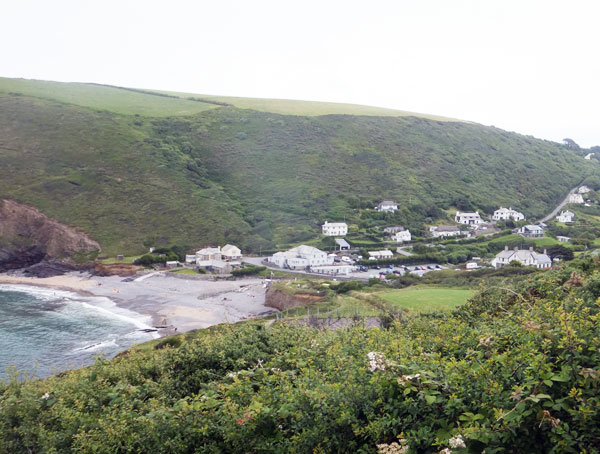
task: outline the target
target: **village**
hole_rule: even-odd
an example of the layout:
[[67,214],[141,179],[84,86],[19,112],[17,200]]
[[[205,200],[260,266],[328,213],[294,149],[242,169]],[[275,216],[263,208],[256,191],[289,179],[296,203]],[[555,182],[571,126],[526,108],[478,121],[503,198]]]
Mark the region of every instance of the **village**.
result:
[[[525,214],[510,207],[500,207],[491,213],[456,211],[451,222],[426,226],[425,235],[414,237],[409,229],[401,225],[388,225],[379,229],[383,248],[369,248],[353,245],[353,240],[347,239],[351,226],[346,222],[330,222],[326,219],[321,225],[320,238],[333,238],[332,247],[326,250],[321,249],[312,244],[302,244],[266,256],[244,255],[239,247],[229,244],[222,246],[208,246],[186,255],[183,263],[177,260],[166,260],[164,266],[173,270],[190,271],[218,276],[241,275],[249,267],[292,273],[307,274],[337,279],[385,279],[390,275],[402,276],[408,274],[419,276],[429,272],[451,268],[468,271],[483,268],[501,268],[510,264],[545,269],[564,259],[564,250],[570,246],[575,248],[569,236],[557,234],[551,226],[575,226],[578,217],[569,209],[562,209],[566,205],[589,207],[592,200],[583,197],[593,190],[585,185],[575,189],[551,215],[535,223],[527,223]],[[440,260],[436,253],[449,251],[459,245],[464,248],[482,245],[486,241],[493,241],[497,251],[494,255],[468,253],[453,260]],[[397,201],[383,200],[372,209],[377,212],[395,214],[399,207]],[[547,247],[553,247],[553,254],[549,253]],[[557,244],[565,245],[556,249]],[[504,238],[507,244],[501,244]]]

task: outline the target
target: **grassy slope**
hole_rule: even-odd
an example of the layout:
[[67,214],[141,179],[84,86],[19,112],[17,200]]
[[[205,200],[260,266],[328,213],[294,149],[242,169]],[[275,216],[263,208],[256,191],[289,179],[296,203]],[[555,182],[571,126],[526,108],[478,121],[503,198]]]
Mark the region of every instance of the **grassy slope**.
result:
[[81,83],[66,83],[20,79],[0,78],[0,93],[19,93],[28,96],[52,100],[64,103],[87,107],[97,110],[105,110],[121,114],[131,115],[136,114],[155,117],[191,115],[209,109],[216,108],[214,104],[205,103],[159,96],[151,96],[141,93],[120,89],[113,87]]
[[[474,124],[436,121],[413,117],[332,115],[314,117],[271,113],[156,96],[103,86],[0,79],[0,167],[8,170],[0,183],[0,195],[36,205],[50,215],[84,230],[100,241],[107,253],[140,253],[144,243],[157,245],[172,243],[195,245],[227,240],[256,249],[315,238],[319,221],[341,219],[359,223],[357,207],[366,207],[383,198],[394,198],[402,204],[399,214],[388,222],[409,224],[426,220],[431,208],[467,207],[490,210],[499,204],[517,206],[529,216],[541,215],[590,172],[591,164],[556,144]],[[5,92],[19,92],[30,96],[1,95]],[[296,112],[304,110],[300,102]]]

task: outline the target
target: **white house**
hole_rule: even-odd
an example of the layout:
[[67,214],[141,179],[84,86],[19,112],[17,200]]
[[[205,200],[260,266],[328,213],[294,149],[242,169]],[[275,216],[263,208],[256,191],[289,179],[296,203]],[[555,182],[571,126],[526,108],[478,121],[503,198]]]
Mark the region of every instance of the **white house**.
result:
[[570,239],[570,237],[564,236],[557,236],[556,239],[560,242],[569,243]]
[[591,190],[587,185],[583,185],[578,189],[578,193],[581,194],[585,194],[591,191]]
[[348,230],[348,225],[345,223],[330,223],[326,221],[322,226],[322,231],[323,235],[330,236],[343,236],[347,234]]
[[493,220],[507,220],[512,218],[515,221],[525,220],[525,216],[522,213],[512,209],[513,208],[507,208],[501,207],[495,211],[492,217]]
[[393,234],[397,233],[398,232],[404,231],[406,229],[402,226],[388,226],[390,227],[386,227],[383,229],[384,233]]
[[569,198],[568,203],[577,204],[583,204],[584,202],[582,194],[576,193],[574,194],[572,194]]
[[389,250],[383,250],[379,251],[370,251],[368,252],[370,261],[371,260],[384,259],[393,257],[393,252]]
[[211,260],[222,261],[222,255],[220,247],[209,247],[196,251],[196,262],[203,261],[213,261]]
[[188,264],[195,264],[197,260],[195,254],[187,254],[185,257],[185,262]]
[[235,246],[230,244],[226,244],[221,250],[221,253],[224,260],[229,261],[234,260],[238,260],[242,258],[242,254],[240,249],[239,248]]
[[588,153],[585,157],[584,159],[589,160],[591,160],[592,156],[593,156],[596,154],[592,152],[593,153]]
[[394,212],[398,210],[398,206],[396,202],[394,201],[383,201],[379,204],[374,208],[378,211],[383,212]]
[[478,212],[464,212],[462,213],[457,210],[455,218],[455,222],[461,224],[472,225],[476,225],[482,223],[482,220]]
[[560,215],[556,216],[556,219],[558,222],[569,223],[573,222],[573,218],[576,217],[574,213],[568,210],[566,210],[561,211]]
[[520,228],[513,230],[514,233],[517,233],[526,238],[540,238],[544,237],[544,230],[538,225],[527,225]]
[[405,230],[397,232],[391,236],[392,240],[396,242],[410,242],[411,240],[411,234],[409,230]]
[[532,247],[527,250],[523,250],[516,247],[512,250],[509,250],[507,245],[505,249],[496,255],[496,257],[492,260],[491,265],[496,268],[500,268],[504,266],[509,265],[512,261],[516,261],[525,266],[534,266],[541,269],[550,268],[552,264],[551,260],[544,249],[543,255],[534,251]]
[[459,236],[461,233],[460,229],[456,226],[444,225],[438,226],[432,226],[428,229],[434,238]]
[[282,268],[297,269],[306,269],[314,266],[331,265],[334,263],[334,257],[330,257],[327,253],[311,246],[302,245],[283,252],[278,252],[268,259],[270,262]]

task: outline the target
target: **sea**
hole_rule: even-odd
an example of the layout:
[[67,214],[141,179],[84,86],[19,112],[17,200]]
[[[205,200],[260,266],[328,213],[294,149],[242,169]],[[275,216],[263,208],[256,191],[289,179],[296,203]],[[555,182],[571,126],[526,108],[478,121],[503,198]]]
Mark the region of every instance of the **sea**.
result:
[[12,379],[41,378],[66,370],[91,365],[99,358],[110,358],[134,345],[160,336],[155,332],[145,332],[152,329],[152,318],[118,307],[115,302],[106,297],[84,296],[72,292],[32,286],[0,284],[0,380],[5,381]]

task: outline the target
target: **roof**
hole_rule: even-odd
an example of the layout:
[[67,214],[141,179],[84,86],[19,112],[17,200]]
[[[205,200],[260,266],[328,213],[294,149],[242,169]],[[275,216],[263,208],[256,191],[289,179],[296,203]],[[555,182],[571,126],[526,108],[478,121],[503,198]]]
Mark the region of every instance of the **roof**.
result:
[[387,205],[397,205],[397,202],[393,201],[386,200],[379,203],[378,206]]
[[229,244],[226,244],[221,250],[221,252],[226,253],[232,251],[236,251],[234,252],[240,251],[241,253],[241,251],[237,246]]
[[440,225],[442,226],[438,226],[435,231],[440,232],[453,232],[460,231],[460,230],[457,226],[445,225]]
[[342,247],[350,247],[350,244],[344,239],[337,239],[335,240],[336,244],[337,244]]
[[325,226],[347,226],[347,223],[343,222],[336,222],[332,223],[325,221],[326,222],[322,225]]
[[532,258],[535,261],[539,264],[547,263],[551,263],[551,260],[547,254],[540,254],[532,250],[528,250],[520,249],[516,250],[504,250],[497,254],[495,258],[501,258],[505,259],[510,262],[510,261],[517,260],[521,262],[525,262]]
[[302,245],[295,247],[287,251],[286,250],[286,254],[309,255],[321,254],[325,254],[325,252],[318,249],[314,247],[305,245]]
[[561,215],[571,216],[572,217],[576,215],[572,212],[568,210],[564,210],[566,211],[561,211],[561,212],[560,216]]
[[219,253],[221,252],[220,247],[206,247],[208,248],[204,248],[197,251],[196,254],[205,255],[207,255]]
[[543,230],[542,227],[541,227],[537,225],[526,225],[522,228],[525,230],[532,231],[539,231]]

